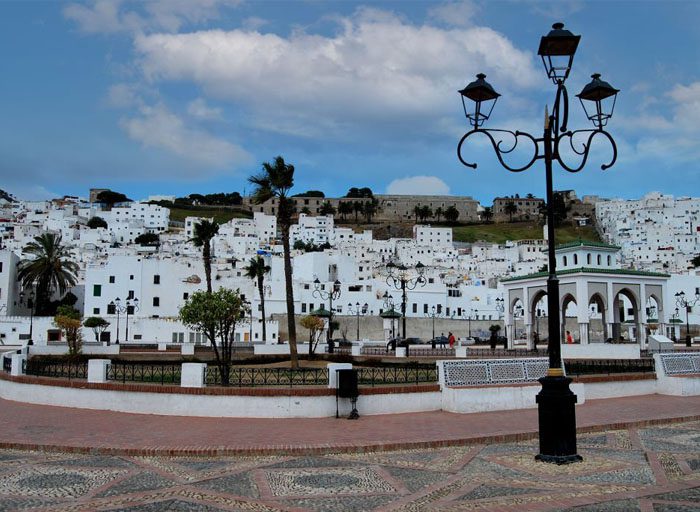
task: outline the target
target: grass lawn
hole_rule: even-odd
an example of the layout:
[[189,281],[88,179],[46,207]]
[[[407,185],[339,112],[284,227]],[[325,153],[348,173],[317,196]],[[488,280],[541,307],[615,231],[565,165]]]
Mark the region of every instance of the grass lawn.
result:
[[[543,227],[535,222],[516,222],[512,223],[499,223],[458,226],[453,228],[453,241],[458,242],[470,242],[482,241],[496,243],[503,243],[508,240],[543,239]],[[595,229],[591,226],[580,227],[576,226],[565,226],[556,229],[556,243],[560,244],[580,239],[591,241],[601,241]]]
[[186,217],[190,216],[205,217],[213,217],[220,225],[227,222],[234,218],[252,218],[252,214],[247,214],[241,211],[222,208],[221,209],[209,207],[203,208],[193,207],[188,209],[184,209],[175,207],[170,209],[170,220],[173,221],[184,222]]

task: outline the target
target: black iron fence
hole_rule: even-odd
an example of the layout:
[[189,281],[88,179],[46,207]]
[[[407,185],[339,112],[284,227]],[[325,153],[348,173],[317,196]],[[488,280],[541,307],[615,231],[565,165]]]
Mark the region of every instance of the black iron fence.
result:
[[26,361],[25,372],[27,375],[47,377],[74,379],[87,379],[87,370],[88,364],[84,361],[57,361],[35,360],[31,359]]
[[456,352],[455,349],[445,348],[440,348],[412,347],[408,350],[411,357],[454,357]]
[[[240,387],[283,386],[289,387],[300,386],[328,386],[328,370],[324,368],[301,368],[297,369],[281,368],[275,368],[231,367],[229,373],[229,385]],[[206,371],[206,385],[221,385],[222,381],[219,366],[209,365]]]
[[107,367],[107,380],[125,383],[128,382],[138,382],[158,384],[180,384],[181,378],[181,364],[176,364],[111,363]]
[[386,356],[394,354],[394,350],[389,350],[388,348],[381,346],[363,346],[361,350],[361,355],[380,356]]
[[358,367],[358,384],[371,386],[393,384],[405,384],[436,383],[438,380],[438,372],[437,367]]
[[637,373],[653,373],[655,370],[653,359],[645,358],[641,359],[621,359],[599,360],[570,360],[564,361],[565,368],[567,376],[606,374]]
[[544,348],[538,350],[516,349],[507,349],[473,348],[469,347],[467,350],[467,358],[509,358],[525,357],[529,358],[536,357],[547,357],[547,350]]

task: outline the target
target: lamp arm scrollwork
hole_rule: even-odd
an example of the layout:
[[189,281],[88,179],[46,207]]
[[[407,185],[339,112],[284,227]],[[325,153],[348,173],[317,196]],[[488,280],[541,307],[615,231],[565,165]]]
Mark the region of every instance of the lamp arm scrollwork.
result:
[[[617,157],[617,149],[616,144],[611,135],[604,130],[600,129],[587,129],[583,130],[568,131],[555,138],[555,143],[554,154],[556,159],[563,169],[571,173],[575,173],[581,171],[587,162],[593,140],[596,135],[601,134],[607,138],[611,145],[613,153],[611,161],[607,164],[602,164],[600,169],[605,170],[611,167],[615,164]],[[580,163],[577,167],[569,167],[563,160],[559,151],[560,143],[566,138],[572,151],[578,155],[583,157]],[[590,133],[586,141],[581,143],[581,150],[578,149],[574,141],[575,136],[581,133]]]
[[[468,137],[475,133],[480,133],[486,135],[490,141],[495,151],[497,157],[502,166],[511,172],[521,172],[526,170],[532,166],[541,157],[539,149],[538,140],[526,132],[497,129],[473,129],[465,134],[460,141],[457,149],[458,157],[461,163],[466,166],[474,169],[478,168],[476,163],[468,163],[462,157],[462,146]],[[515,150],[519,142],[519,137],[523,137],[532,142],[534,149],[534,153],[531,159],[524,166],[518,167],[512,167],[505,162],[502,155],[508,154]],[[502,147],[504,139],[497,140],[491,133],[505,133],[511,135],[513,139],[512,145],[508,150]]]

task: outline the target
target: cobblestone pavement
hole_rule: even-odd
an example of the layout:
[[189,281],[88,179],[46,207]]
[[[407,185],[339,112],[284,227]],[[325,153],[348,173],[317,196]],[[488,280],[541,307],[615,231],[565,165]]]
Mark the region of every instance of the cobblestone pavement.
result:
[[578,440],[582,463],[560,466],[535,462],[536,441],[441,448],[310,456],[134,457],[0,450],[0,510],[81,511],[206,511],[454,511],[469,510],[502,511],[555,510],[577,512],[611,511],[676,512],[700,511],[700,421],[580,434]]

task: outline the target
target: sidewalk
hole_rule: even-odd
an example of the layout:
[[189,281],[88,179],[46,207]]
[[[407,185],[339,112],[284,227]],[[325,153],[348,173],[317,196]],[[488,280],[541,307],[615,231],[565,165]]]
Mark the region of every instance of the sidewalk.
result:
[[[211,455],[284,453],[293,454],[380,451],[408,448],[434,447],[478,443],[495,443],[537,438],[537,409],[468,414],[457,414],[442,412],[365,416],[356,421],[331,418],[309,419],[246,419],[143,415],[35,405],[0,400],[0,448],[48,449],[86,453],[106,453],[128,455],[158,454],[163,455],[206,454]],[[654,424],[672,421],[700,419],[700,396],[686,397],[648,395],[642,396],[588,401],[577,408],[577,424],[580,431],[593,431]],[[358,409],[362,415],[361,399]]]

